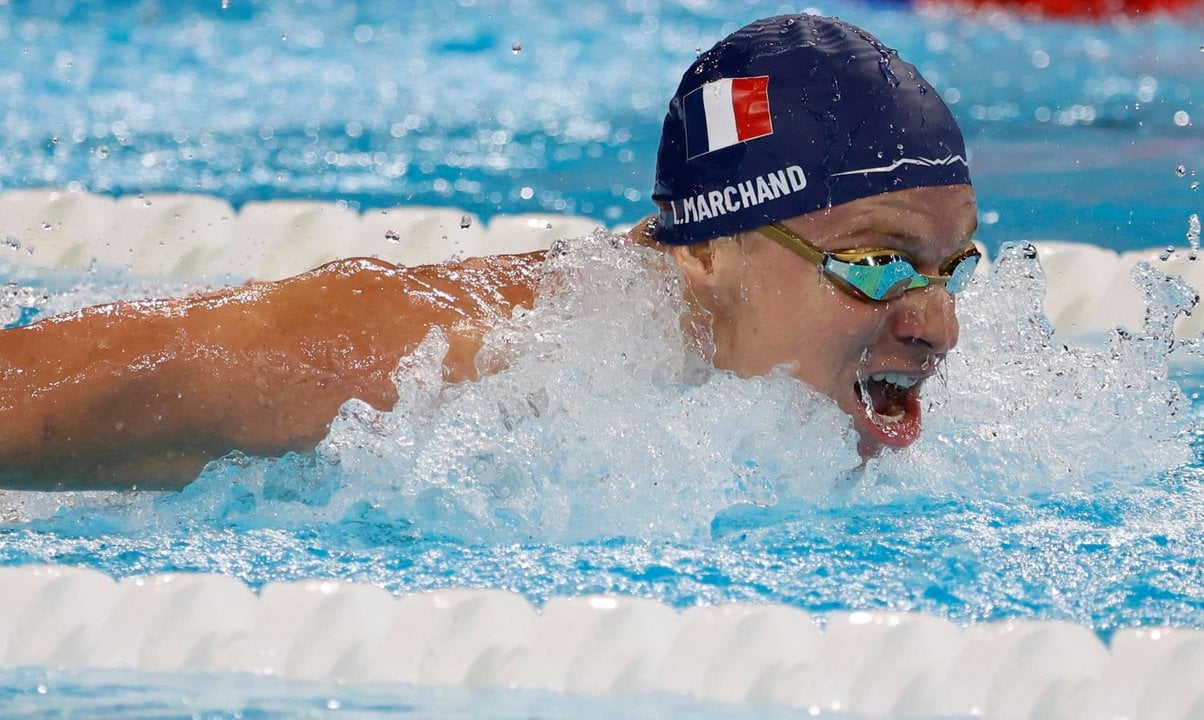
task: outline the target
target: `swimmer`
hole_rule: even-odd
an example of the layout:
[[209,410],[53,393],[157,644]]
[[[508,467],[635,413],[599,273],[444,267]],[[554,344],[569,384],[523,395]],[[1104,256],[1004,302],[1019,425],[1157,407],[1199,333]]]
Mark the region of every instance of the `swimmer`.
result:
[[[974,271],[976,210],[961,134],[944,103],[917,70],[860,28],[832,19],[799,15],[763,19],[729,36],[693,62],[671,101],[658,152],[654,200],[660,210],[632,230],[632,240],[665,250],[681,271],[691,327],[713,338],[715,367],[750,377],[781,368],[831,398],[854,420],[863,456],[912,444],[921,432],[921,389],[959,337],[954,297]],[[235,450],[261,455],[310,450],[324,437],[341,404],[354,397],[387,410],[398,400],[390,372],[437,327],[449,337],[443,377],[453,383],[476,378],[475,356],[488,329],[519,307],[532,307],[544,252],[399,268],[379,260],[347,259],[280,282],[259,283],[186,298],[109,304],[61,315],[0,333],[0,485],[32,489],[179,487],[197,476],[207,462]]]

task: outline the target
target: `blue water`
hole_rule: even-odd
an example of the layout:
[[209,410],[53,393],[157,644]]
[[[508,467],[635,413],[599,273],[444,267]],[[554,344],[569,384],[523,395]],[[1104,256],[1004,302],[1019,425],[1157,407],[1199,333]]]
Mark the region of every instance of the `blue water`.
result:
[[[424,395],[422,366],[401,378],[410,395],[393,415],[348,411],[317,454],[222,460],[182,493],[24,496],[3,508],[0,565],[52,562],[97,568],[115,577],[184,570],[227,574],[256,587],[276,579],[331,578],[369,582],[399,593],[449,587],[505,588],[533,599],[604,592],[655,598],[678,607],[736,601],[785,603],[818,613],[865,608],[918,611],[968,622],[1013,618],[1065,619],[1107,636],[1118,628],[1167,624],[1204,628],[1204,362],[1140,330],[1087,340],[1050,338],[1037,310],[1039,269],[1018,259],[960,299],[964,340],[916,450],[858,470],[837,413],[792,383],[665,371],[683,352],[666,337],[673,309],[631,306],[630,282],[650,282],[617,260],[591,257],[588,244],[566,274],[589,272],[587,291],[534,313],[514,328],[548,358],[437,398]],[[206,192],[232,201],[293,197],[348,201],[362,208],[410,203],[460,206],[482,216],[532,210],[578,213],[624,224],[647,213],[653,152],[665,101],[693,53],[745,21],[777,10],[779,3],[571,2],[228,2],[10,2],[0,4],[0,189],[53,186],[116,194],[157,191]],[[1204,28],[1170,21],[1083,26],[998,16],[919,16],[898,3],[831,2],[821,9],[867,25],[917,64],[952,103],[972,147],[983,240],[997,257],[1003,242],[1031,237],[1084,241],[1118,249],[1181,244],[1189,213],[1200,211],[1204,152]],[[444,716],[614,716],[651,712],[650,706],[560,704],[553,698],[330,688],[235,677],[197,679],[35,670],[0,675],[4,717],[311,717]],[[50,294],[49,307],[179,289],[103,275],[35,278],[28,292]],[[654,704],[667,717],[739,717],[736,709]],[[610,334],[612,318],[639,320],[636,339]],[[684,456],[685,440],[699,438],[710,452]],[[59,701],[50,712],[34,701],[48,693]]]
[[[521,211],[569,212],[621,225],[647,215],[655,146],[667,100],[693,54],[747,21],[782,10],[780,2],[550,2],[439,0],[423,3],[237,0],[108,2],[12,2],[0,4],[0,90],[6,101],[0,133],[0,187],[76,187],[111,194],[168,191],[211,193],[234,202],[286,197],[344,200],[361,208],[415,203],[466,208],[482,217]],[[818,2],[819,10],[865,24],[919,67],[948,100],[967,134],[983,211],[980,238],[993,248],[1010,239],[1080,240],[1119,249],[1182,244],[1186,217],[1199,209],[1204,158],[1204,66],[1199,27],[1166,19],[1115,24],[1047,22],[1004,16],[917,16],[903,3]]]

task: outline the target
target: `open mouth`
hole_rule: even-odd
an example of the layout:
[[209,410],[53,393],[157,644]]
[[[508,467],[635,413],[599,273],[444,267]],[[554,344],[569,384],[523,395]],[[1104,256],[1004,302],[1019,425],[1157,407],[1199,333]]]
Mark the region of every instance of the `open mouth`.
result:
[[858,380],[853,388],[860,401],[863,417],[868,422],[860,423],[864,439],[871,441],[871,445],[897,447],[905,447],[911,444],[918,438],[920,431],[920,392],[924,377],[894,372],[882,372]]

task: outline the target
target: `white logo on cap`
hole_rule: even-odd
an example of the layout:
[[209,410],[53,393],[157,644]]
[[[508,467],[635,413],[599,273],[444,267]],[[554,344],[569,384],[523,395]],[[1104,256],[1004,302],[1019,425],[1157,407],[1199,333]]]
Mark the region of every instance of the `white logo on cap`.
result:
[[858,174],[865,174],[891,172],[905,165],[915,165],[927,167],[945,166],[960,163],[968,166],[967,160],[960,155],[950,155],[942,159],[920,158],[901,158],[886,166],[877,167],[834,173],[830,177]]

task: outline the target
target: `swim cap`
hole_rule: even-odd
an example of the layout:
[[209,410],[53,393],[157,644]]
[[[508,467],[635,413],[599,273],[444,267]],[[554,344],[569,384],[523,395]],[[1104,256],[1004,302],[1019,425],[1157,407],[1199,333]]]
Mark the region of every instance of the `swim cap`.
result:
[[700,56],[686,72],[669,108],[662,131],[653,197],[662,210],[651,232],[658,241],[670,244],[688,244],[747,230],[861,198],[909,188],[970,183],[963,137],[945,103],[918,71],[866,31],[840,20],[802,14],[762,19],[734,33]]

